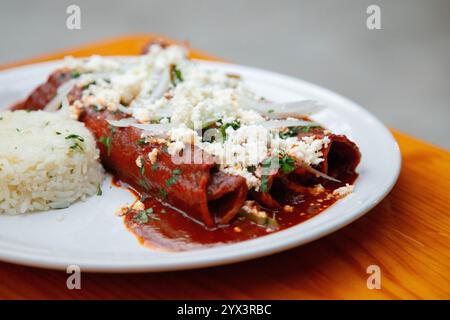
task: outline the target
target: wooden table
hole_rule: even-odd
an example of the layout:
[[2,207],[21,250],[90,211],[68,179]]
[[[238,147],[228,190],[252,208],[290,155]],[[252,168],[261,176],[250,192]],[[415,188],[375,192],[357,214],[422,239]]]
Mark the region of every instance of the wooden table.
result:
[[[198,270],[165,273],[121,275],[117,274],[82,274],[82,290],[67,290],[66,285],[67,273],[0,263],[0,299],[72,299],[183,299],[357,299],[361,298],[378,299],[450,299],[450,152],[394,130],[393,131],[402,151],[403,166],[398,182],[391,193],[374,209],[362,218],[345,228],[317,241],[289,251],[264,258],[232,265]],[[60,58],[66,55],[83,56],[92,54],[115,55],[138,54],[140,48],[154,36],[142,35],[118,38],[15,64],[19,65]],[[381,269],[381,290],[369,290],[366,285],[368,275],[365,271],[369,265],[378,265]],[[200,51],[193,51],[193,56],[205,59],[217,59]]]

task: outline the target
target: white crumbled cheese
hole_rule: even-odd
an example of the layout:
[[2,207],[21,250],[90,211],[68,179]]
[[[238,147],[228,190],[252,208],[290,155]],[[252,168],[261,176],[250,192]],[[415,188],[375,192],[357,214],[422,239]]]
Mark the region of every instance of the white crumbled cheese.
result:
[[344,197],[352,193],[354,189],[354,186],[349,184],[346,184],[346,186],[342,187],[339,188],[334,190],[332,194],[334,196],[339,199]]
[[151,164],[154,164],[156,162],[158,153],[158,149],[156,148],[154,148],[150,153],[149,151],[148,157],[150,161]]
[[78,107],[74,104],[70,106],[69,105],[68,111],[69,109],[69,115],[71,119],[78,120],[82,112],[82,109]]
[[142,156],[140,156],[136,159],[135,164],[136,162],[137,167],[142,168],[142,167],[144,163],[144,158],[143,160]]
[[311,194],[315,196],[316,196],[324,192],[325,192],[325,188],[321,185],[323,184],[318,184],[316,185],[312,188],[310,190]]
[[145,206],[141,201],[137,200],[132,206],[131,208],[134,210],[141,211],[141,210],[145,210]]
[[180,151],[184,148],[185,145],[195,145],[199,143],[200,139],[197,132],[191,129],[187,128],[187,126],[182,123],[179,127],[169,130],[168,135],[170,141],[168,145],[168,153],[173,156],[178,155]]
[[128,205],[123,205],[125,206],[121,206],[115,213],[115,215],[120,217],[125,215],[129,212],[130,208]]
[[258,206],[255,201],[251,200],[248,200],[244,202],[244,204],[241,209],[246,212],[253,215],[258,218],[267,218],[267,213],[264,211],[260,210]]
[[296,137],[290,137],[284,140],[282,139],[279,140],[282,149],[290,156],[308,165],[317,165],[324,161],[323,156],[322,150],[327,147],[330,142],[328,136],[323,137],[323,139],[316,139],[312,136],[305,136],[300,140]]
[[239,175],[245,178],[249,188],[254,188],[258,190],[261,182],[259,177],[248,171],[248,167],[257,166],[269,155],[269,130],[259,125],[250,125],[241,127],[236,130],[231,127],[226,128],[226,139],[223,143],[219,142],[204,142],[202,146],[204,151],[216,157],[218,164],[220,164],[220,169],[225,172],[230,174]]
[[167,150],[170,155],[172,156],[176,156],[180,155],[180,151],[181,151],[184,149],[185,145],[183,142],[179,141],[177,141],[169,143]]

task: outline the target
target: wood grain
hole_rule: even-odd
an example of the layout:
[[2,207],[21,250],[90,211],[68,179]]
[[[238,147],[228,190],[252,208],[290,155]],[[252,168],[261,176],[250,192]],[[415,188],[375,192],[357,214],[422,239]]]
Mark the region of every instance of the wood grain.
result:
[[[234,265],[180,272],[123,275],[115,274],[82,274],[82,290],[67,290],[65,273],[0,263],[0,299],[185,299],[340,299],[450,299],[450,152],[393,130],[401,149],[403,160],[403,167],[397,184],[389,195],[367,215],[340,231],[307,245],[276,255]],[[155,36],[141,35],[115,39],[19,63],[15,65],[60,58],[68,54],[79,56],[94,54],[137,54],[144,43]],[[367,278],[366,267],[374,264],[380,266],[382,275],[381,290],[369,290],[366,285]],[[200,51],[194,51],[194,56],[207,59],[216,59]]]

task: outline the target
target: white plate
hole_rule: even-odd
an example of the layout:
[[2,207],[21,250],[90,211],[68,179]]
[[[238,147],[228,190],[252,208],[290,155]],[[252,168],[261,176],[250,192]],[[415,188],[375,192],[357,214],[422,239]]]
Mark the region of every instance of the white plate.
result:
[[[354,192],[317,216],[301,224],[282,231],[253,240],[196,251],[173,253],[155,252],[140,245],[132,233],[127,231],[121,219],[113,214],[119,206],[133,201],[133,196],[127,191],[112,186],[109,177],[103,184],[103,196],[91,198],[85,202],[79,202],[66,209],[19,216],[0,216],[0,260],[21,264],[56,269],[65,269],[69,265],[79,265],[82,271],[121,272],[165,271],[203,267],[237,262],[267,255],[307,243],[340,229],[363,215],[383,199],[391,189],[396,181],[400,170],[401,160],[398,145],[386,127],[360,106],[332,92],[304,81],[266,71],[235,65],[202,62],[205,66],[217,68],[242,75],[250,87],[258,93],[273,101],[286,101],[307,98],[319,101],[330,107],[315,118],[333,131],[346,134],[358,144],[362,154],[362,161],[358,168],[360,175],[356,183]],[[26,96],[37,85],[45,81],[47,76],[61,62],[48,62],[8,70],[0,73],[0,108],[6,109],[11,103]]]

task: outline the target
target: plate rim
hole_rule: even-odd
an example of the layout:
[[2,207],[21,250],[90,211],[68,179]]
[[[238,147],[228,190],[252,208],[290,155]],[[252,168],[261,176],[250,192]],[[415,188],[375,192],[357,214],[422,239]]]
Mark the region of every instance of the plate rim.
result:
[[[170,261],[162,263],[152,264],[145,261],[138,261],[130,262],[124,260],[112,263],[93,262],[85,261],[78,264],[83,272],[124,273],[159,272],[203,268],[246,261],[270,255],[303,245],[328,235],[350,224],[368,212],[384,199],[394,186],[400,174],[402,161],[399,146],[392,133],[378,118],[358,104],[339,94],[326,88],[298,78],[263,69],[230,63],[199,60],[203,64],[207,65],[237,68],[247,72],[264,74],[271,78],[277,78],[317,92],[339,102],[347,108],[356,110],[366,118],[370,120],[383,131],[396,161],[392,164],[393,173],[386,182],[382,192],[377,195],[373,200],[360,206],[350,214],[340,216],[328,221],[323,225],[311,226],[307,236],[299,237],[289,241],[285,240],[281,243],[276,241],[263,243],[238,253],[232,248],[246,247],[242,244],[250,244],[262,239],[266,240],[281,237],[288,231],[296,228],[314,219],[310,219],[303,223],[266,236],[234,244],[191,251],[187,251],[188,254],[196,251],[198,258],[177,262]],[[65,258],[34,255],[2,249],[0,245],[0,260],[11,263],[41,268],[57,270],[65,270],[70,263]],[[14,72],[25,72],[29,69],[57,65],[64,60],[52,60],[43,62],[5,69],[0,71],[0,78]],[[176,252],[169,255],[186,255],[186,251],[180,253]],[[224,251],[212,256],[211,252]],[[136,56],[125,56],[126,58],[131,58]],[[120,58],[124,56],[110,56]],[[0,110],[5,110],[1,106]]]

